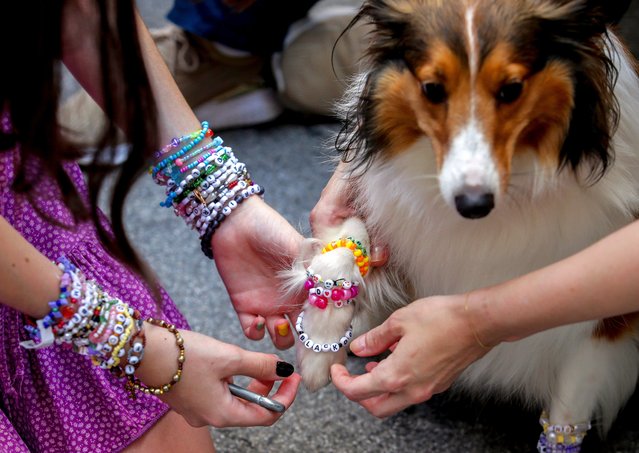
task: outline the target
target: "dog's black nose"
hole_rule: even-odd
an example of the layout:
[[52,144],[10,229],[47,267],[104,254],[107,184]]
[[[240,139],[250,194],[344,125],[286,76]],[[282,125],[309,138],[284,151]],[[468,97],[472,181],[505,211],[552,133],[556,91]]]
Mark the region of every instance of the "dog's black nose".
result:
[[488,215],[494,207],[494,197],[492,193],[470,193],[458,195],[455,198],[455,203],[457,211],[464,217],[470,219],[475,219],[482,218]]

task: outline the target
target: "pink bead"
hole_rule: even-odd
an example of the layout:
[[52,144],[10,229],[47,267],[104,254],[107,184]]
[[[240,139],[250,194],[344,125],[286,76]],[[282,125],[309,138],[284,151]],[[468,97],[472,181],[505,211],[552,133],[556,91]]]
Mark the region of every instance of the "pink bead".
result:
[[318,298],[317,296],[316,306],[322,310],[326,308],[328,304],[328,300],[325,298],[321,296],[319,296]]
[[175,164],[179,167],[181,167],[183,165],[183,161],[179,158],[175,160]]
[[344,289],[343,292],[343,300],[347,300],[352,298],[352,289]]
[[342,289],[334,289],[331,294],[331,298],[333,301],[337,301],[342,299],[344,295]]
[[314,294],[310,294],[308,299],[310,304],[312,305],[316,305],[317,303],[317,298],[319,297]]
[[353,298],[357,297],[357,296],[359,292],[358,287],[354,285],[351,289],[352,297]]
[[312,279],[309,279],[305,281],[304,286],[305,290],[309,290],[314,287],[314,283]]

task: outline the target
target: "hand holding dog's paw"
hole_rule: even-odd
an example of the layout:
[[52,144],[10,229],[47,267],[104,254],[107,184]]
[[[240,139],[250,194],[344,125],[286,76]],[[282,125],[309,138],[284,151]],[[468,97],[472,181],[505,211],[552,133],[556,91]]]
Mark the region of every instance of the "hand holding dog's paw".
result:
[[435,394],[445,391],[467,366],[487,353],[477,342],[467,320],[463,296],[457,296],[454,303],[449,299],[434,297],[419,300],[395,312],[381,325],[354,340],[351,344],[351,351],[358,356],[367,357],[378,355],[390,349],[392,353],[385,359],[367,364],[367,373],[357,376],[351,376],[344,366],[337,364],[330,369],[334,385],[350,399],[359,403],[375,416],[384,417],[391,415],[411,405],[428,400]]

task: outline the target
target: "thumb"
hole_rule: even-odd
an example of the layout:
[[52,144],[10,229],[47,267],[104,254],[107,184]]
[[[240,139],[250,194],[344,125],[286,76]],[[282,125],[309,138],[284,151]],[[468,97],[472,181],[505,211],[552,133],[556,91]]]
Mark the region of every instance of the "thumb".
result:
[[381,325],[358,337],[351,342],[350,349],[356,355],[364,357],[377,355],[387,350],[397,342],[401,338],[401,334],[394,332],[391,330],[389,321],[387,320]]
[[294,366],[287,362],[281,360],[274,355],[247,351],[243,351],[242,357],[239,365],[233,374],[246,376],[263,381],[273,381],[288,377],[292,375],[294,371]]

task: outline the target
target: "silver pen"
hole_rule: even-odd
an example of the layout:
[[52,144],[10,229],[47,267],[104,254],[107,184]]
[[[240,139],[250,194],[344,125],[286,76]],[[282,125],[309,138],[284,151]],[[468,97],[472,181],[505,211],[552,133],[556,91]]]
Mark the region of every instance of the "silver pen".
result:
[[287,409],[283,404],[257,393],[251,391],[247,389],[234,384],[228,384],[230,392],[234,395],[238,397],[257,404],[269,410],[277,412],[283,412]]

